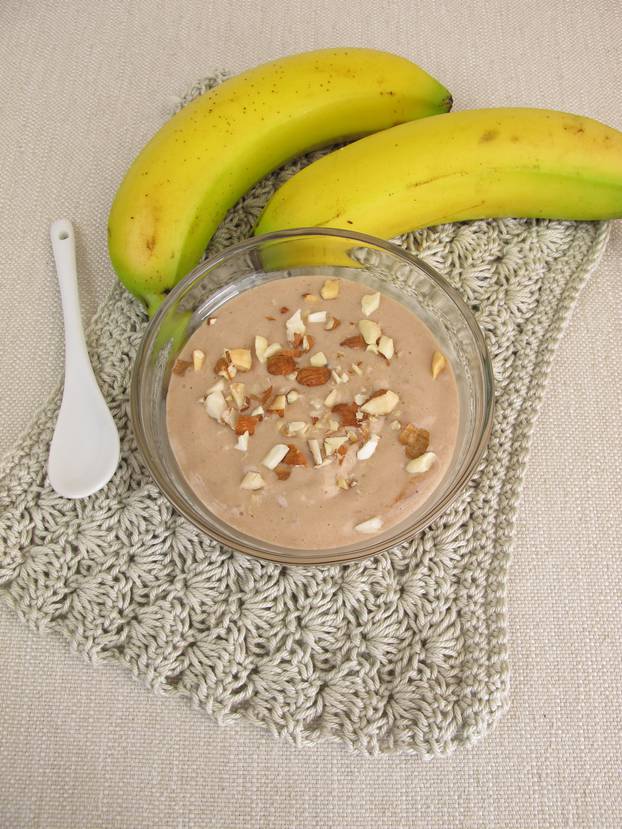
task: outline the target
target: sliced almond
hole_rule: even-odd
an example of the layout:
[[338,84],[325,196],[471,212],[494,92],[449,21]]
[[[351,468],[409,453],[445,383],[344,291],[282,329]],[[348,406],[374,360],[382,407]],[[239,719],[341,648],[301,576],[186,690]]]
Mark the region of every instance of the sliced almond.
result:
[[262,488],[265,486],[265,482],[258,472],[251,471],[251,472],[246,473],[240,484],[240,488],[244,490],[254,491]]
[[447,365],[447,361],[445,357],[441,352],[435,351],[432,358],[432,364],[431,366],[432,376],[435,381],[441,372],[445,369]]
[[302,434],[308,429],[308,424],[304,421],[291,421],[285,425],[286,427],[285,431],[288,436],[293,436],[297,434]]
[[324,405],[330,408],[336,404],[337,398],[337,389],[332,389],[324,400]]
[[287,338],[289,342],[293,342],[296,334],[304,335],[306,331],[306,328],[301,315],[301,311],[299,308],[286,322]]
[[399,402],[399,396],[392,391],[388,390],[381,394],[371,398],[361,406],[361,410],[367,414],[380,416],[389,414],[396,407]]
[[245,432],[248,432],[251,436],[254,435],[256,426],[259,420],[258,416],[250,415],[238,415],[235,427],[236,434],[241,435]]
[[324,439],[324,449],[326,457],[330,457],[337,452],[339,448],[348,442],[348,436],[333,436]]
[[330,370],[324,366],[310,366],[299,369],[296,375],[296,381],[302,385],[312,387],[322,385],[328,382],[331,376]]
[[427,452],[410,461],[406,466],[406,471],[412,475],[417,475],[425,473],[429,470],[436,460],[436,455],[432,452]]
[[338,298],[340,291],[340,283],[338,279],[327,279],[323,284],[320,292],[322,299],[327,300]]
[[327,313],[324,309],[323,311],[318,311],[309,313],[307,319],[308,323],[326,323]]
[[320,298],[317,294],[308,293],[304,293],[303,296],[304,301],[308,303],[314,303],[319,302]]
[[207,414],[214,419],[220,422],[224,413],[228,407],[222,391],[218,390],[207,395],[204,403]]
[[319,466],[322,462],[322,457],[321,453],[320,444],[317,439],[309,439],[307,442],[315,464]]
[[263,406],[260,405],[251,411],[251,416],[256,417],[260,417],[264,416],[265,412]]
[[359,524],[354,527],[355,531],[364,534],[371,534],[377,532],[382,529],[383,523],[382,519],[376,515],[375,517],[371,518],[366,521]]
[[309,361],[312,366],[326,366],[328,361],[324,353],[320,351],[321,352],[317,352],[309,358]]
[[367,460],[372,457],[376,450],[379,442],[379,435],[372,435],[363,445],[357,452],[357,460]]
[[244,409],[246,403],[245,398],[245,384],[239,382],[237,383],[231,383],[230,387],[231,395],[238,410]]
[[277,394],[268,407],[268,411],[284,411],[286,404],[286,398],[284,394]]
[[324,330],[329,331],[335,330],[342,323],[339,319],[335,317],[329,316],[324,327]]
[[248,451],[249,437],[249,432],[246,431],[239,435],[235,446],[237,450],[244,452]]
[[374,321],[365,319],[359,321],[358,326],[360,332],[364,340],[367,345],[375,345],[382,335],[381,327]]
[[202,350],[198,349],[193,349],[192,355],[193,367],[194,371],[200,371],[205,363],[205,354]]
[[394,344],[393,339],[387,336],[382,335],[378,343],[378,352],[384,356],[387,360],[391,360],[394,355]]
[[286,376],[296,370],[296,363],[293,357],[281,353],[277,353],[267,359],[266,367],[269,374],[277,376]]
[[260,335],[256,335],[254,341],[255,353],[260,363],[265,363],[266,359],[265,354],[268,347],[268,341],[265,337]]
[[274,470],[289,452],[289,447],[285,444],[277,444],[272,447],[263,459],[261,463],[269,469]]
[[295,402],[300,398],[300,394],[295,390],[292,390],[287,393],[286,398],[288,403],[291,404]]
[[361,302],[362,312],[368,317],[378,309],[380,304],[380,292],[362,296]]

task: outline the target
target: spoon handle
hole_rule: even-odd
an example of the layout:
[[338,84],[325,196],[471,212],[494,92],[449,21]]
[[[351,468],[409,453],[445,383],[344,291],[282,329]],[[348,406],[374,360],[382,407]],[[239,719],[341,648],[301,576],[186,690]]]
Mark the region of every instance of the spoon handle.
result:
[[50,231],[52,246],[60,288],[64,325],[66,378],[75,371],[92,373],[82,323],[78,292],[74,228],[69,220],[59,219],[52,223]]

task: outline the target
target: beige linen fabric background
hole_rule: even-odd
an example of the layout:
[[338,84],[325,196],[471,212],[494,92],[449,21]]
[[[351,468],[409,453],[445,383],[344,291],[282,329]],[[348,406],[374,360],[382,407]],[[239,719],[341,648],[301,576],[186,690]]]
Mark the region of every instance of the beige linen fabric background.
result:
[[[617,827],[622,825],[622,651],[620,645],[622,561],[619,533],[622,475],[619,429],[622,389],[622,224],[617,224],[603,262],[584,291],[557,356],[534,439],[508,586],[510,653],[512,673],[511,710],[490,735],[474,747],[429,763],[402,757],[363,758],[330,744],[297,751],[244,724],[223,730],[189,707],[156,698],[113,667],[93,670],[56,639],[42,639],[22,626],[6,608],[0,608],[0,827],[392,827]],[[222,66],[237,70],[285,53],[328,45],[368,45],[392,50],[417,60],[453,90],[458,106],[533,105],[572,109],[622,127],[622,19],[618,0],[524,0],[520,2],[372,0],[261,0],[169,2],[2,0],[0,7],[0,363],[0,453],[9,451],[60,378],[62,351],[59,304],[48,240],[48,222],[62,214],[76,222],[84,317],[90,317],[113,283],[105,248],[105,218],[114,190],[134,154],[167,115],[173,98],[210,69]]]

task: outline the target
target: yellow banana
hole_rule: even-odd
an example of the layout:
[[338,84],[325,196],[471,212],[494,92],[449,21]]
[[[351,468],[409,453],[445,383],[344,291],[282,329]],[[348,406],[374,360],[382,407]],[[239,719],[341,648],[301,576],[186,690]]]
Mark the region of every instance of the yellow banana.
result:
[[367,49],[339,48],[294,55],[258,67],[229,80],[206,93],[176,114],[152,139],[133,162],[114,199],[109,218],[109,251],[116,273],[129,290],[143,298],[151,311],[158,306],[162,295],[198,262],[211,236],[229,208],[261,177],[300,153],[343,139],[381,130],[412,119],[448,111],[452,99],[445,88],[412,62],[392,54]]
[[286,228],[320,226],[355,230],[386,238],[423,227],[449,222],[502,216],[592,220],[622,217],[622,133],[588,118],[550,110],[509,108],[465,111],[443,114],[391,128],[353,143],[322,158],[297,173],[276,192],[267,205],[255,230],[257,234]]

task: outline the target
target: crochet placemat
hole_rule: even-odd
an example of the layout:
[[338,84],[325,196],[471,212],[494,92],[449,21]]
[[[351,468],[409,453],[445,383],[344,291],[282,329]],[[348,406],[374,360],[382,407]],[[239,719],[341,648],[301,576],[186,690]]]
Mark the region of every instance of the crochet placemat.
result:
[[[483,735],[507,705],[509,683],[506,638],[505,584],[516,509],[533,426],[556,346],[580,289],[602,253],[609,233],[607,224],[520,220],[497,220],[442,226],[407,235],[398,242],[437,268],[460,291],[477,316],[491,351],[497,385],[494,427],[484,462],[464,493],[433,526],[409,543],[363,563],[315,570],[283,567],[246,558],[205,538],[173,510],[153,484],[137,451],[129,422],[128,394],[132,362],[147,321],[141,307],[119,286],[115,287],[91,326],[88,340],[95,370],[119,428],[122,448],[120,467],[107,487],[87,499],[66,502],[47,485],[45,467],[59,402],[58,392],[44,407],[14,453],[0,466],[0,597],[37,631],[60,633],[72,647],[96,663],[108,660],[125,667],[157,693],[187,698],[223,725],[242,717],[300,745],[333,739],[365,752],[411,752],[428,756],[446,753]],[[210,246],[211,253],[250,235],[260,209],[278,185],[316,153],[264,179],[229,215]],[[220,73],[195,86],[181,105],[224,77]]]

